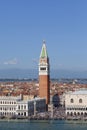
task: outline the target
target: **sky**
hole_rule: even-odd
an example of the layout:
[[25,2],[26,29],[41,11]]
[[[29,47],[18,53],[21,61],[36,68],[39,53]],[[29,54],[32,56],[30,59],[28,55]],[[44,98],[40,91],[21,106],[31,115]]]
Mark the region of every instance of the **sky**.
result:
[[87,0],[2,0],[4,1],[0,1],[0,69],[17,68],[27,69],[30,68],[38,68],[38,63],[41,50],[43,42],[44,39],[46,42],[47,49],[50,60],[50,65],[52,69],[76,70],[83,71],[87,70]]

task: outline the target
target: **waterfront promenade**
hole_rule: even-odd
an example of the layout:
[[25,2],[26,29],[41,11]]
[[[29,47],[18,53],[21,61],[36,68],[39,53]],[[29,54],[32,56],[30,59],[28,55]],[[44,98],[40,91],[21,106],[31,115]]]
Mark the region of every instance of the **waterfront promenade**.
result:
[[27,117],[21,116],[5,117],[0,117],[0,121],[23,121],[23,122],[31,120],[82,120],[87,121],[87,116],[66,116],[65,112],[65,108],[63,107],[57,107],[59,108],[54,108],[53,111],[53,117],[51,112],[50,112],[36,113],[38,114]]

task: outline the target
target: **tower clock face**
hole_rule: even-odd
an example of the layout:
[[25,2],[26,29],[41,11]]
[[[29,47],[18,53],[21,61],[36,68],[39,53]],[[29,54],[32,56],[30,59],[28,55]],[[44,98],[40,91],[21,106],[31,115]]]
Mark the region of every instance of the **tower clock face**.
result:
[[47,63],[47,59],[40,59],[40,63],[44,63],[42,64]]

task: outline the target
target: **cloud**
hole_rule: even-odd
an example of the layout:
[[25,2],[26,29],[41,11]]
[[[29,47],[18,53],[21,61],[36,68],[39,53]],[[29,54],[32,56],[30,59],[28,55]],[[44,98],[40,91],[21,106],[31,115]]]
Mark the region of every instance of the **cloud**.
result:
[[14,65],[18,63],[18,61],[15,57],[14,59],[7,61],[4,62],[4,65]]

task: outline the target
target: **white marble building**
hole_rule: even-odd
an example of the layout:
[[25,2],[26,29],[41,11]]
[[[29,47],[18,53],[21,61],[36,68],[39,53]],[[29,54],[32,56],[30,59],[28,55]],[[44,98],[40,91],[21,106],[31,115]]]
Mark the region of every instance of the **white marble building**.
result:
[[0,96],[0,116],[8,116],[6,117],[11,116],[13,116],[17,115],[22,116],[26,116],[33,115],[37,112],[43,111],[43,113],[46,109],[46,99],[44,98],[36,98],[29,100],[23,100],[21,95],[16,97],[12,96]]
[[17,102],[21,101],[21,96],[16,97],[12,96],[0,96],[0,115],[1,115],[7,116],[16,115],[17,103]]
[[84,116],[86,116],[87,114],[87,89],[82,89],[84,90],[80,90],[73,92],[67,93],[65,96],[65,103],[66,115],[77,116],[81,116],[79,115]]

